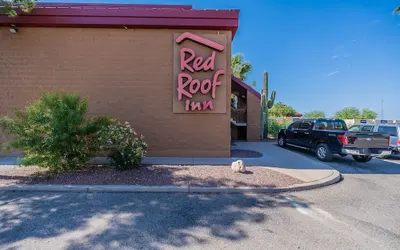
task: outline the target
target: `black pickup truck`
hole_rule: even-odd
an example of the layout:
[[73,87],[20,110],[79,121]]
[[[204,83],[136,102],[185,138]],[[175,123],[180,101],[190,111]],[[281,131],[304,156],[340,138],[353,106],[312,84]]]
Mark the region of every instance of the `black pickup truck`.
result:
[[338,119],[299,119],[291,124],[287,129],[281,129],[278,135],[278,145],[284,148],[287,144],[299,147],[310,149],[316,152],[317,158],[322,161],[331,161],[333,154],[338,154],[342,156],[351,155],[357,162],[366,162],[370,161],[372,157],[383,157],[391,154],[389,147],[389,142],[390,134],[373,132],[363,132],[347,131],[346,123],[342,120]]

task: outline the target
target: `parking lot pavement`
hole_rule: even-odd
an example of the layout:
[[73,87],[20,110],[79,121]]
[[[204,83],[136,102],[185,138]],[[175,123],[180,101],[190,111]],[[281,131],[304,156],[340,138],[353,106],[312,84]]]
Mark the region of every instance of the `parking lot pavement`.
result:
[[[398,207],[400,200],[400,157],[396,156],[386,160],[375,159],[365,164],[357,163],[350,157],[336,157],[328,164],[342,172],[344,180],[336,184],[313,190],[279,194],[189,194],[141,193],[137,194],[125,193],[58,193],[28,192],[0,192],[0,249],[247,249],[399,249],[400,241],[400,215]],[[294,153],[286,155],[300,154],[310,158],[307,162],[318,162],[313,153],[293,148],[287,148]],[[292,157],[293,162],[300,157]]]
[[[350,156],[342,157],[338,155],[334,155],[332,162],[326,162],[326,164],[336,169],[342,174],[400,174],[400,155],[393,155],[386,159],[379,159],[375,158],[367,163],[363,163],[357,162]],[[315,155],[312,151],[289,146],[285,149],[305,156],[316,161],[318,161]]]

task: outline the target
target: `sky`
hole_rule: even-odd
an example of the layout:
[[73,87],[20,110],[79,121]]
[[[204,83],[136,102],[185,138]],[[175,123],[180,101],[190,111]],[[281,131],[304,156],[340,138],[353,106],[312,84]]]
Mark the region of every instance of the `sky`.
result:
[[[264,70],[269,71],[269,90],[277,90],[276,100],[292,106],[301,114],[315,110],[322,110],[329,116],[333,116],[336,111],[349,106],[372,109],[379,114],[378,118],[389,119],[400,119],[400,15],[392,15],[394,8],[400,4],[400,0],[252,0],[245,1],[231,0],[131,0],[64,0],[61,2],[74,2],[168,4],[190,4],[197,9],[240,9],[239,28],[232,45],[232,53],[242,53],[253,66],[253,71],[247,76],[247,82],[257,81],[256,90],[261,91]],[[381,105],[384,111],[381,115]]]

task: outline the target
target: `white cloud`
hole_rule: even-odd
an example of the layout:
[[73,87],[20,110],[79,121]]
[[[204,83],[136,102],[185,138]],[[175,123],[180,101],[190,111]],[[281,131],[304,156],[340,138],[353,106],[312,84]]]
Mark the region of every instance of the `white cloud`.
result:
[[337,59],[339,57],[335,55],[331,57],[333,58],[331,59]]
[[340,72],[339,70],[334,70],[336,71],[333,71],[327,74],[328,77],[336,74]]

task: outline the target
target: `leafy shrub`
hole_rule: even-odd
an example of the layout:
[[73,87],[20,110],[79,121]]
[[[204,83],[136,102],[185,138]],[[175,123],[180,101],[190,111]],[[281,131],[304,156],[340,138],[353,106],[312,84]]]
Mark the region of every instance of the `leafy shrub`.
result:
[[267,127],[268,125],[268,137],[271,138],[277,138],[278,134],[280,130],[281,129],[286,127],[291,123],[288,121],[284,121],[286,120],[280,121],[279,121],[275,119],[269,119],[268,122]]
[[83,164],[98,153],[100,149],[100,145],[98,142],[98,132],[103,128],[108,126],[114,122],[110,118],[103,117],[87,118],[87,101],[75,94],[69,94],[58,92],[53,93],[43,93],[39,100],[23,109],[17,110],[13,118],[6,117],[0,118],[0,126],[7,134],[11,136],[11,140],[4,144],[6,149],[14,148],[23,150],[26,155],[22,158],[21,165],[36,165],[47,168],[53,173],[73,170]]
[[278,134],[281,127],[280,126],[275,120],[271,119],[269,119],[268,122],[268,137],[272,138],[276,138]]
[[117,169],[121,170],[125,170],[137,167],[139,167],[143,157],[146,153],[147,145],[144,140],[144,136],[137,136],[137,134],[131,127],[127,121],[124,125],[118,124],[111,125],[107,128],[102,130],[100,134],[100,138],[102,149],[108,152],[108,157],[111,162]]

